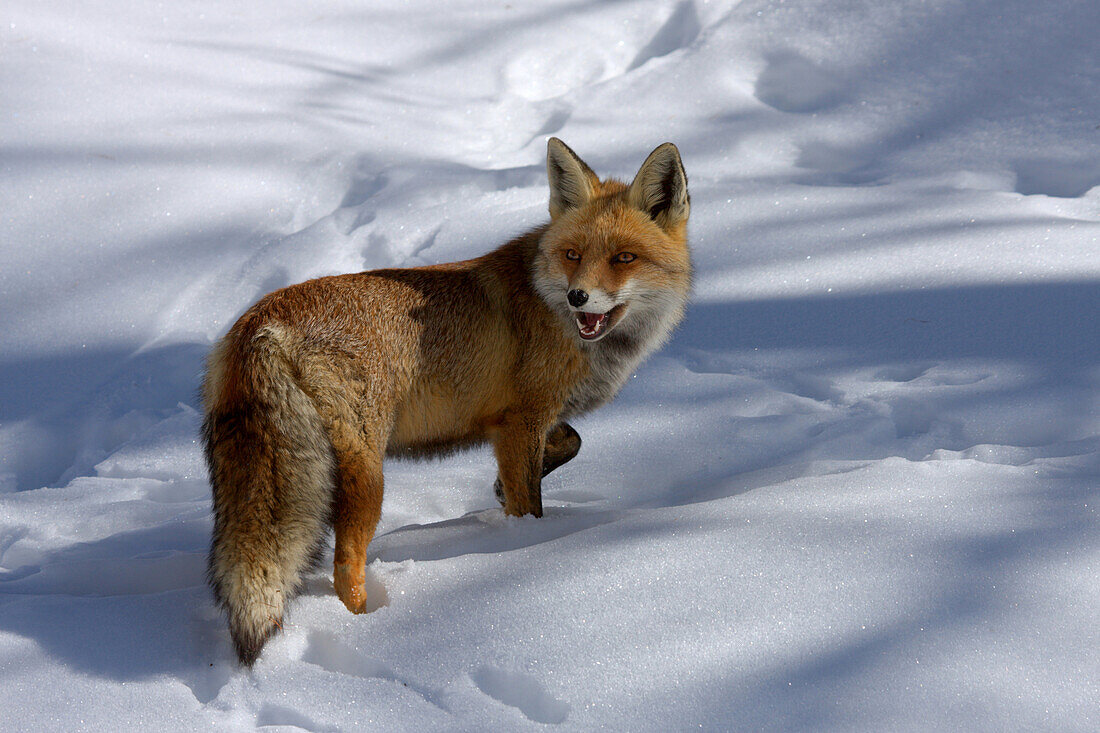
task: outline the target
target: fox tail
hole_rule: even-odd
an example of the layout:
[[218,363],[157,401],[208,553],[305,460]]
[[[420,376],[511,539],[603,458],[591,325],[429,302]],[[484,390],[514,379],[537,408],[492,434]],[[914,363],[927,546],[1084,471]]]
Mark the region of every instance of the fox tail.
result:
[[214,523],[207,573],[215,598],[227,615],[231,635],[241,665],[252,666],[267,640],[280,628],[288,602],[299,590],[303,572],[319,562],[330,520],[336,465],[330,440],[316,406],[295,379],[286,344],[278,327],[265,326],[247,338],[232,332],[211,352],[203,392],[206,411],[203,429],[204,448],[212,487]]

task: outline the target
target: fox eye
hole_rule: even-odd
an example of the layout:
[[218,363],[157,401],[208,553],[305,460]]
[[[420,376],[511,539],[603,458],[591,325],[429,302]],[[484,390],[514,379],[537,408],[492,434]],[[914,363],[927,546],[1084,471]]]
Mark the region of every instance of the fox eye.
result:
[[571,260],[580,260],[581,256],[576,250],[569,248],[565,253],[566,259]]
[[632,253],[628,252],[620,252],[612,258],[612,263],[628,263],[633,261],[636,259],[636,255]]

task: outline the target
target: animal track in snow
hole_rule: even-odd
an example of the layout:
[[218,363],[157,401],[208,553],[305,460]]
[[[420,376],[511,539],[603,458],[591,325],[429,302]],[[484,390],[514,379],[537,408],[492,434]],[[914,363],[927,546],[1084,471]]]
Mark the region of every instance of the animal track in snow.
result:
[[[545,507],[544,517],[540,519],[507,517],[497,508],[470,513],[462,517],[421,525],[406,525],[376,538],[371,545],[376,557],[384,562],[401,562],[406,560],[429,561],[473,554],[496,554],[558,540],[564,537],[615,521],[621,515],[614,511],[591,510],[584,507],[561,507],[549,505]],[[492,529],[487,531],[486,524]]]
[[331,733],[341,730],[333,726],[321,726],[302,713],[284,706],[267,703],[257,713],[255,724],[257,728],[276,727],[282,730],[291,729],[310,731],[314,733]]
[[504,704],[517,708],[526,717],[535,722],[547,724],[559,724],[565,721],[571,709],[569,704],[552,696],[538,679],[527,674],[511,672],[496,668],[484,666],[471,674],[471,679],[484,694]]
[[129,558],[109,557],[95,557],[77,552],[68,553],[61,560],[41,565],[22,566],[1,577],[3,593],[30,593],[96,597],[152,594],[201,585],[205,560],[201,552],[159,551]]
[[686,0],[679,4],[667,20],[644,47],[638,53],[626,70],[630,71],[640,67],[651,59],[662,57],[691,44],[699,35],[702,29],[694,2]]
[[374,221],[378,215],[374,210],[365,206],[366,202],[385,189],[390,181],[385,174],[371,172],[372,165],[363,159],[356,162],[356,172],[339,206],[333,213],[334,222],[337,228],[346,236],[351,235],[356,230]]
[[1100,442],[1095,437],[1049,446],[1021,446],[990,444],[977,444],[963,450],[956,451],[945,449],[938,449],[929,455],[929,460],[973,460],[983,463],[1013,466],[1023,466],[1047,459],[1064,459],[1095,455],[1100,449]]
[[558,501],[570,504],[585,504],[606,501],[607,497],[601,494],[580,489],[559,489],[545,497],[550,500]]
[[[235,665],[226,658],[222,658],[212,663],[205,663],[201,661],[180,671],[180,679],[191,691],[197,701],[204,706],[216,699],[235,672]],[[211,606],[199,612],[191,621],[192,637],[196,648],[206,650],[215,648],[221,644],[224,637],[224,623],[220,615]]]
[[767,59],[767,65],[757,78],[754,95],[762,102],[781,111],[793,113],[807,113],[820,111],[835,104],[840,100],[842,86],[835,76],[808,59],[794,52],[771,54]]
[[558,98],[576,89],[596,81],[603,77],[605,70],[605,62],[599,55],[581,47],[570,47],[548,57],[543,49],[522,53],[507,63],[504,72],[504,85],[509,92],[530,102],[540,102]]
[[967,386],[977,384],[989,378],[991,375],[984,373],[977,374],[966,372],[958,373],[932,373],[928,375],[936,386]]
[[365,678],[378,678],[396,680],[396,675],[382,662],[361,655],[345,645],[331,633],[320,631],[314,631],[309,636],[306,648],[301,657],[302,661],[316,665],[332,672]]
[[333,225],[345,236],[350,236],[357,230],[373,222],[377,216],[375,212],[364,207],[349,207],[338,209],[332,213]]
[[1015,163],[1016,182],[1015,191],[1025,195],[1044,195],[1063,198],[1076,198],[1082,196],[1094,187],[1100,186],[1100,160],[1071,160],[1031,159]]
[[[992,374],[984,369],[972,369],[965,366],[915,363],[907,365],[903,364],[887,366],[877,372],[875,378],[882,381],[905,383],[921,380],[922,386],[941,387],[969,386],[978,384],[990,378]],[[905,377],[911,374],[911,378],[893,378],[896,377]]]
[[[29,530],[24,527],[12,527],[0,529],[0,573],[3,573],[6,566],[5,555],[10,548],[23,538],[28,535]],[[0,574],[0,578],[4,577]]]
[[920,401],[907,398],[895,398],[889,402],[889,416],[895,426],[896,435],[897,439],[912,438],[929,434],[938,423],[936,416],[932,409]]
[[562,129],[572,116],[573,110],[569,107],[562,106],[554,108],[547,114],[546,119],[542,126],[533,136],[532,140],[539,139],[557,133]]
[[353,180],[338,207],[343,208],[358,207],[383,190],[390,181],[384,173],[373,173],[373,164],[361,159],[355,162],[356,171]]
[[301,661],[318,666],[331,672],[368,679],[377,679],[398,684],[417,694],[430,704],[443,710],[447,710],[439,701],[439,693],[402,678],[383,662],[362,655],[347,646],[334,635],[323,631],[314,631],[309,636],[306,648],[300,657]]
[[844,396],[843,392],[839,389],[827,378],[803,373],[791,373],[787,378],[785,387],[790,393],[820,402],[835,403],[842,401]]
[[873,379],[877,381],[881,381],[901,383],[910,382],[926,374],[932,365],[922,364],[897,364],[884,367],[874,374]]
[[849,147],[822,140],[804,142],[801,148],[795,164],[800,168],[816,171],[799,179],[801,183],[809,185],[832,186],[852,186],[873,184],[881,178],[881,171],[876,168],[869,152],[855,147]]

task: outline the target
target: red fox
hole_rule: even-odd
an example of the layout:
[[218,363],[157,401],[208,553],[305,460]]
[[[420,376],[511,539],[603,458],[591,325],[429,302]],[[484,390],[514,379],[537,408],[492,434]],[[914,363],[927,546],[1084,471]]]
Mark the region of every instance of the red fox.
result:
[[288,601],[298,591],[303,572],[319,562],[329,525],[335,529],[334,584],[337,595],[352,613],[364,612],[366,551],[382,511],[384,456],[425,457],[490,442],[498,463],[497,494],[507,515],[542,515],[541,478],[578,454],[581,438],[566,421],[609,401],[644,357],[664,343],[683,316],[691,285],[691,262],[685,235],[690,206],[686,176],[677,147],[667,142],[652,151],[630,184],[601,179],[564,143],[552,137],[547,152],[550,222],[474,260],[418,268],[380,270],[320,278],[272,292],[246,311],[210,354],[203,387],[203,442],[212,485],[214,524],[207,574],[216,599],[224,609],[240,663],[251,667],[265,642],[280,627]]

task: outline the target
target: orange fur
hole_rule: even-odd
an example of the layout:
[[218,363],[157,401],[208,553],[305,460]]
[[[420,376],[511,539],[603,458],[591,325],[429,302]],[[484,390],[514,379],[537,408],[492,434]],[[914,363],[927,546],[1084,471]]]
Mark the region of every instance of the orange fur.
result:
[[[678,153],[669,143],[655,150],[631,185],[601,180],[561,142],[552,138],[548,152],[552,222],[474,260],[422,268],[382,270],[317,279],[270,293],[245,313],[211,354],[204,387],[204,438],[212,485],[215,522],[209,566],[210,581],[227,614],[240,661],[250,665],[283,618],[287,601],[297,590],[304,570],[319,552],[327,526],[335,527],[334,583],[338,597],[353,612],[364,611],[366,551],[382,511],[383,457],[430,455],[488,442],[493,445],[499,468],[497,487],[506,514],[542,516],[541,478],[577,454],[581,439],[564,420],[609,400],[641,359],[665,340],[682,315],[690,285],[690,262],[686,245],[687,191]],[[615,306],[604,321],[607,335],[594,343],[581,337],[565,292],[583,286]],[[627,263],[611,261],[624,250],[636,258]],[[564,258],[570,249],[580,260]]]

